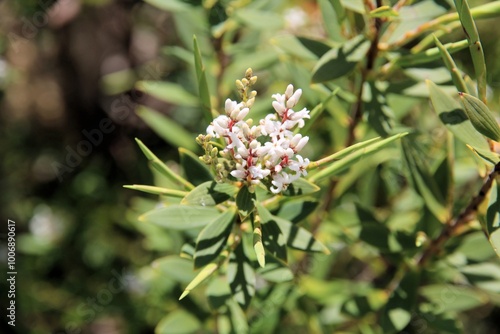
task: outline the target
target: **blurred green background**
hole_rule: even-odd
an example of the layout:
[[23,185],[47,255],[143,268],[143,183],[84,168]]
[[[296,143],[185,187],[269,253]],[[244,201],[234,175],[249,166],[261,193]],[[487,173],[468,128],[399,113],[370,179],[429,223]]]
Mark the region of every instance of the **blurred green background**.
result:
[[[172,55],[175,45],[183,46],[185,40],[169,13],[135,0],[63,0],[53,6],[52,1],[23,0],[0,2],[0,149],[2,228],[1,263],[6,261],[6,221],[10,219],[16,221],[17,261],[17,318],[15,330],[19,333],[80,333],[152,333],[157,323],[172,306],[163,291],[172,291],[170,297],[175,300],[182,290],[168,281],[150,280],[149,264],[169,250],[169,246],[145,237],[150,231],[141,231],[132,208],[151,206],[152,202],[137,199],[135,192],[121,188],[125,184],[152,184],[153,176],[134,141],[137,136],[163,160],[178,159],[177,150],[163,141],[133,112],[137,104],[144,104],[171,116],[174,106],[141,93],[133,88],[137,80],[164,80],[190,86],[194,80],[191,68]],[[494,19],[478,22],[486,55],[494,106],[499,106],[500,76],[500,32]],[[207,127],[200,110],[187,106],[182,113],[176,112],[174,119],[195,135]],[[293,1],[311,13],[317,13],[315,1]],[[202,319],[210,316],[193,305],[185,304]],[[214,11],[209,19],[217,21],[222,12]],[[471,1],[472,6],[486,1]],[[247,67],[253,66],[249,57]],[[2,293],[6,286],[2,279]]]

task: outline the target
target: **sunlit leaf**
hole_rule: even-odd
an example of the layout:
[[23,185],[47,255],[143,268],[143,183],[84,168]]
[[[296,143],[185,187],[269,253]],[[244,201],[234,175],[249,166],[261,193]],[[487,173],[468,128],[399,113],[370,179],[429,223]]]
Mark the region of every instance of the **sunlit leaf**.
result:
[[196,243],[196,249],[194,255],[194,259],[195,269],[204,266],[218,258],[219,255],[226,245],[227,240],[232,229],[232,227],[235,217],[236,209],[233,207],[226,210],[226,211],[211,222],[202,230],[198,236]]
[[207,287],[206,292],[207,297],[211,307],[215,310],[222,306],[226,304],[226,301],[231,298],[231,291],[229,286],[225,278],[221,277],[218,277],[211,280]]
[[177,147],[183,146],[191,150],[197,149],[197,145],[192,134],[191,134],[177,123],[166,116],[156,111],[144,106],[139,106],[136,111],[139,117],[161,137],[169,143]]
[[146,93],[160,100],[177,105],[195,107],[199,105],[197,97],[188,92],[178,84],[173,83],[169,82],[153,81],[140,81],[136,83],[136,88],[141,91]]
[[292,183],[288,187],[283,193],[283,195],[288,196],[299,196],[314,193],[320,190],[320,188],[316,185],[303,178],[299,178]]
[[255,292],[255,274],[250,261],[243,250],[243,245],[240,243],[230,256],[230,260],[228,265],[227,272],[228,281],[233,295],[236,301],[245,309],[248,307]]
[[167,256],[154,260],[151,265],[154,269],[159,271],[163,275],[177,282],[184,283],[188,283],[194,278],[195,274],[192,267],[192,262],[189,260],[181,258],[177,256]]
[[225,201],[231,198],[235,195],[238,190],[237,186],[227,183],[219,183],[215,181],[208,181],[201,184],[194,189],[189,192],[183,199],[180,203],[187,205],[212,206],[216,205]]
[[146,3],[148,3],[153,6],[165,11],[176,12],[187,11],[191,9],[193,8],[185,2],[184,1],[176,0],[167,0],[169,1],[161,0],[145,0]]
[[183,310],[175,310],[162,319],[158,324],[155,329],[155,334],[189,334],[197,332],[201,328],[201,324],[197,318],[193,315]]
[[348,41],[339,47],[333,48],[321,57],[313,70],[313,74],[312,81],[316,83],[334,80],[350,73],[355,67],[365,56],[369,48],[370,42],[360,35]]
[[307,216],[315,210],[319,203],[320,202],[309,200],[305,200],[302,199],[298,200],[294,200],[285,202],[281,207],[277,215],[282,218],[290,221],[294,223],[298,223],[305,219]]
[[391,6],[382,6],[370,11],[369,16],[373,18],[393,18],[399,16],[399,13],[392,8]]
[[146,213],[139,217],[139,220],[143,222],[155,224],[170,229],[183,230],[201,227],[205,226],[216,218],[222,214],[216,209],[212,207],[208,207],[181,205],[173,205],[171,206],[155,209]]
[[211,107],[211,101],[210,94],[207,81],[205,67],[204,67],[201,53],[196,36],[193,36],[193,46],[194,60],[198,86],[199,97],[203,108],[205,119],[207,122],[211,122],[213,118]]

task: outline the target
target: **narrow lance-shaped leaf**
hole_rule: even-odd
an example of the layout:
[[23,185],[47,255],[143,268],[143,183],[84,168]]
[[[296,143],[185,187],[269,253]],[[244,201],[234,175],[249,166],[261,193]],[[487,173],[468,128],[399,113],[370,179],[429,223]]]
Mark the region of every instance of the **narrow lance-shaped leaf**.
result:
[[467,38],[476,76],[478,91],[478,95],[482,101],[486,102],[486,67],[483,50],[475,22],[472,16],[467,0],[454,0],[460,20]]
[[168,196],[181,198],[185,197],[187,193],[188,192],[171,189],[153,186],[143,185],[123,185],[124,188],[136,190],[144,192],[162,196]]
[[179,84],[169,82],[153,81],[140,81],[135,84],[137,89],[150,95],[162,101],[177,105],[194,107],[198,106],[198,101],[197,97],[188,92]]
[[251,262],[245,254],[243,245],[241,242],[231,254],[227,270],[228,281],[235,300],[245,309],[248,307],[255,292],[255,274],[253,270]]
[[216,208],[212,207],[191,206],[185,205],[171,205],[171,206],[155,209],[144,214],[139,217],[139,220],[143,222],[150,223],[170,229],[181,230],[185,230],[204,226],[212,221],[221,214]]
[[464,92],[468,93],[467,87],[463,78],[453,59],[448,51],[434,34],[435,43],[439,50],[443,60],[445,64],[451,75],[454,84],[458,91]]
[[488,239],[496,253],[500,258],[500,186],[497,181],[493,180],[491,188],[488,194],[486,194],[487,198],[487,202],[485,200],[479,209],[479,219],[482,224],[484,229],[486,232]]
[[361,160],[364,156],[375,153],[381,149],[386,145],[407,135],[407,133],[401,133],[371,144],[367,146],[362,149],[355,151],[338,161],[333,162],[328,167],[321,171],[311,176],[309,180],[313,182],[316,182],[324,178],[331,177],[337,175],[350,167]]
[[189,149],[193,150],[197,149],[197,146],[192,135],[178,124],[159,112],[144,106],[139,106],[136,111],[139,117],[161,137],[169,143],[177,147],[183,146]]
[[193,189],[194,187],[192,184],[173,171],[166,165],[151,151],[137,138],[135,139],[141,150],[154,168],[169,179],[182,185],[187,189]]
[[193,42],[194,56],[195,68],[197,77],[199,93],[199,97],[201,101],[203,107],[205,119],[207,122],[211,122],[213,120],[214,116],[211,109],[211,105],[210,94],[206,77],[206,73],[205,69],[203,65],[201,52],[198,44],[196,36],[193,36]]
[[218,183],[215,181],[208,181],[201,184],[192,190],[185,196],[181,202],[181,204],[189,205],[212,206],[216,205],[225,201],[231,198],[235,195],[238,190],[237,186],[227,183]]
[[238,208],[239,213],[243,220],[249,215],[253,212],[255,206],[253,201],[254,201],[256,197],[255,193],[250,192],[249,188],[245,185],[244,185],[239,191],[236,197],[236,204]]
[[491,139],[496,141],[500,141],[500,128],[488,107],[480,100],[471,95],[464,93],[459,93],[460,98],[464,106],[464,110],[471,122],[474,127],[478,131],[487,137]]
[[218,263],[210,263],[200,271],[196,277],[190,282],[183,292],[179,298],[179,300],[181,300],[187,296],[192,290],[200,284],[206,279],[210,276],[219,268],[220,264]]
[[194,261],[195,269],[204,266],[218,258],[219,255],[226,245],[229,236],[231,232],[236,212],[236,208],[232,207],[209,223],[200,233],[198,236],[196,244],[196,249],[194,255]]

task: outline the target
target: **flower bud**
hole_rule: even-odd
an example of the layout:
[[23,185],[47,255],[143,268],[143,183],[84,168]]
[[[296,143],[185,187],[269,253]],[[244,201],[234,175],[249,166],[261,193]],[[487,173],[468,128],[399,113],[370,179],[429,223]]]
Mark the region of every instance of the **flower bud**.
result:
[[248,68],[245,73],[245,77],[249,79],[253,77],[253,72],[251,68]]

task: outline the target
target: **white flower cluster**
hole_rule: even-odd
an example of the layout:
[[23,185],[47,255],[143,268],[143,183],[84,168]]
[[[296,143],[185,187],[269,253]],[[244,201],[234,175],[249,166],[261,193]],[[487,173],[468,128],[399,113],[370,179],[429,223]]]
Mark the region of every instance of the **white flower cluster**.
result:
[[307,174],[306,168],[310,161],[297,154],[308,142],[309,137],[293,133],[292,129],[296,127],[300,128],[304,127],[304,119],[310,118],[309,111],[305,108],[297,112],[292,109],[298,102],[302,93],[301,89],[294,90],[293,85],[288,85],[285,94],[275,94],[271,96],[275,99],[272,104],[276,112],[268,115],[259,121],[259,125],[252,125],[252,120],[245,121],[244,119],[249,112],[248,103],[234,101],[227,99],[225,103],[225,115],[218,116],[207,128],[207,134],[219,138],[224,138],[226,145],[224,149],[224,156],[234,161],[235,169],[229,173],[234,177],[252,184],[258,184],[268,176],[272,184],[270,190],[274,193],[278,193],[284,190],[294,181]]

